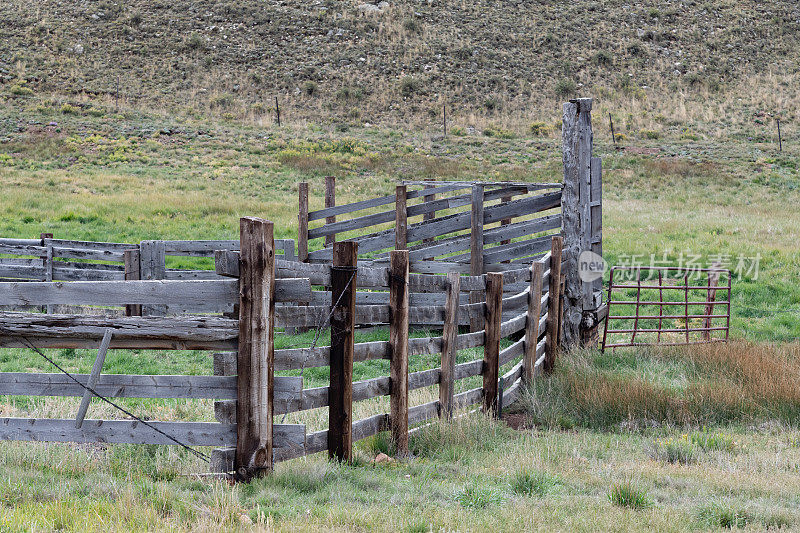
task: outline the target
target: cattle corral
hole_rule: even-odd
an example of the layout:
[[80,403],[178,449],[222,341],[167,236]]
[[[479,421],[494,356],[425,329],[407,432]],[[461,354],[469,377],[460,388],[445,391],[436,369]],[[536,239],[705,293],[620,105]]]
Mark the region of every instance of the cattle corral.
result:
[[[0,378],[0,394],[85,396],[87,382],[93,394],[107,397],[214,398],[216,422],[147,422],[138,420],[2,419],[0,439],[11,440],[177,444],[219,447],[212,453],[212,468],[246,478],[278,461],[326,450],[332,457],[349,460],[353,442],[390,429],[395,452],[406,454],[409,427],[478,403],[489,413],[514,400],[522,386],[553,366],[562,339],[568,345],[596,327],[600,287],[577,279],[576,250],[601,250],[600,160],[592,157],[590,99],[564,105],[564,184],[407,182],[397,186],[395,195],[335,206],[333,180],[327,180],[326,208],[315,211],[308,210],[308,183],[299,186],[299,229],[296,258],[294,240],[274,240],[272,222],[243,217],[238,241],[142,241],[139,245],[58,240],[47,234],[36,240],[0,240],[0,252],[18,257],[0,259],[0,278],[12,280],[0,283],[0,305],[13,308],[0,318],[0,344],[11,348],[96,348],[110,332],[109,348],[208,350],[214,353],[214,376],[146,376],[101,374],[102,359],[96,372],[71,378],[62,374],[7,373]],[[322,329],[331,327],[331,346],[274,349],[276,328]],[[277,415],[328,407],[329,429],[307,433],[305,425],[274,423]],[[353,383],[353,363],[388,358],[391,375]],[[167,269],[168,255],[214,256],[215,271]],[[391,411],[352,421],[352,402],[389,395]],[[303,389],[303,377],[273,374],[329,365],[329,386]],[[355,343],[355,328],[389,326],[389,341]],[[439,367],[409,373],[409,357],[441,353]],[[409,390],[438,386],[438,399],[409,407]],[[483,358],[456,364],[457,351],[482,346]],[[483,385],[456,393],[456,381],[480,375]],[[341,220],[342,215],[391,204],[394,209]],[[415,325],[443,332],[413,339]],[[309,251],[309,241],[323,238],[326,245]],[[325,224],[311,229],[310,222],[325,219]]]

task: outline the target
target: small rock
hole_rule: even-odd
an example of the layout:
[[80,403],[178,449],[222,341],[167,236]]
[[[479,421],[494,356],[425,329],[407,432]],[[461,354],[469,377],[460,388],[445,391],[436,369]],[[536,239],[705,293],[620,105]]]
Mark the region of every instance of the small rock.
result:
[[357,10],[361,13],[379,13],[383,10],[376,5],[372,4],[368,4],[364,3],[366,4],[361,4],[357,6]]
[[644,37],[645,33],[645,30],[641,29],[637,29],[637,37],[641,38]]
[[83,45],[79,44],[76,44],[73,48],[73,52],[78,55],[82,55],[84,53],[84,49]]
[[383,453],[379,453],[373,460],[373,464],[387,463],[393,463],[394,459]]
[[384,0],[384,1],[379,2],[377,5],[378,8],[382,11],[386,9],[391,6],[390,5],[389,2],[388,2]]

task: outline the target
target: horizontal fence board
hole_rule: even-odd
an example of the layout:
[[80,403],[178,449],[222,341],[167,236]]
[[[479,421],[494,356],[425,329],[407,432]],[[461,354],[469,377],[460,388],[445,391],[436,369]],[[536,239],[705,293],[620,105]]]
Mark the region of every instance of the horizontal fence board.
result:
[[308,221],[318,220],[337,215],[344,214],[394,203],[396,199],[395,195],[386,196],[345,204],[319,210],[311,211],[308,214]]
[[463,251],[470,248],[470,235],[465,235],[436,241],[432,244],[416,247],[409,252],[410,259],[415,260],[432,259],[439,256]]
[[484,249],[484,261],[488,263],[496,263],[521,257],[544,252],[550,249],[551,245],[551,236],[546,236],[513,242],[509,244],[496,246],[491,248]]
[[467,407],[475,404],[481,401],[483,392],[482,387],[479,387],[454,395],[453,402],[454,407],[459,408]]
[[503,406],[508,406],[512,404],[520,395],[522,391],[523,384],[523,380],[521,378],[517,378],[512,385],[508,386],[503,390],[502,395],[502,402]]
[[102,251],[108,250],[122,253],[127,250],[139,248],[137,244],[131,243],[96,242],[92,241],[86,241],[59,239],[45,239],[45,243],[49,244],[55,247],[77,249],[93,250]]
[[223,277],[212,270],[192,270],[166,269],[164,277],[165,280],[216,280],[223,279]]
[[[236,376],[141,375],[101,374],[93,390],[104,397],[163,398],[228,399],[237,399]],[[0,395],[52,396],[73,397],[83,396],[84,388],[62,373],[0,373]],[[275,376],[274,380],[275,402],[287,402],[299,396],[302,389],[302,377]],[[75,379],[86,385],[89,374],[74,374]]]
[[[53,273],[53,279],[60,281],[101,281],[124,280],[124,272],[121,270],[113,270],[106,267],[111,265],[90,265],[97,268],[76,268],[69,263],[59,262],[54,262]],[[46,269],[42,266],[36,266],[5,264],[0,264],[0,278],[27,279],[43,280],[46,275]]]
[[524,338],[520,339],[501,351],[499,355],[499,365],[502,366],[508,363],[517,357],[522,355],[524,351]]
[[369,437],[383,431],[389,430],[390,426],[388,414],[378,414],[352,423],[352,438],[353,442]]
[[484,244],[491,244],[502,241],[522,237],[533,234],[561,228],[561,214],[554,215],[549,215],[531,220],[515,223],[484,231]]
[[229,250],[238,251],[240,248],[240,240],[207,240],[185,241],[167,240],[162,242],[164,242],[166,255],[179,256],[189,256],[204,257],[213,256],[214,251],[219,250]]
[[441,353],[442,347],[442,337],[424,337],[420,338],[409,338],[408,348],[409,356],[428,354]]
[[392,210],[363,216],[343,221],[335,222],[316,228],[308,230],[308,238],[313,239],[344,232],[352,231],[394,221],[396,213]]
[[238,345],[238,321],[219,317],[113,317],[18,313],[0,313],[0,347],[28,347],[22,336],[39,348],[97,348],[106,329],[110,328],[113,332],[111,348],[203,350],[236,350]]
[[[91,250],[70,248],[52,247],[52,256],[55,258],[95,260],[122,262],[124,252],[120,251],[104,250]],[[134,246],[130,249],[135,249],[138,247]]]
[[445,216],[414,224],[408,226],[407,241],[410,242],[418,241],[428,238],[433,238],[457,231],[469,229],[471,225],[471,212],[464,212]]
[[484,224],[486,225],[508,219],[528,215],[549,209],[559,207],[561,202],[561,192],[555,192],[504,203],[494,206],[484,208]]
[[[408,190],[406,195],[407,199],[427,196],[459,190],[472,188],[470,187],[472,186],[465,183],[459,184],[435,185],[431,188],[418,190]],[[419,185],[422,183],[414,183],[403,181],[402,184]]]
[[440,381],[440,375],[441,371],[440,368],[433,368],[431,369],[410,373],[408,376],[408,389],[411,390],[432,386],[438,384]]
[[[144,280],[117,282],[100,281],[63,283],[59,282],[8,282],[0,283],[0,305],[34,305],[69,304],[111,306],[133,304],[162,304],[179,306],[200,310],[207,308],[217,309],[222,305],[232,305],[239,302],[239,281],[228,279],[193,281]],[[276,302],[308,302],[311,297],[311,286],[308,279],[298,278],[276,280]]]
[[[275,370],[280,371],[328,366],[330,358],[330,346],[321,346],[323,347],[282,349],[275,350]],[[389,343],[385,341],[375,341],[373,342],[359,343],[354,345],[354,362],[378,359],[389,359]]]
[[[0,418],[0,440],[58,442],[95,443],[117,443],[175,445],[175,442],[138,421],[84,420],[81,429],[75,428],[75,419],[46,419]],[[194,446],[231,446],[236,444],[236,426],[202,422],[170,422],[148,421],[148,423],[181,442]]]
[[481,375],[483,371],[483,360],[479,359],[455,365],[454,380],[458,380],[474,376]]
[[523,362],[521,361],[515,365],[506,373],[502,377],[503,380],[508,383],[513,383],[522,376],[523,372]]
[[407,217],[417,216],[437,211],[450,209],[454,209],[465,206],[471,205],[471,194],[462,195],[444,198],[408,206],[407,211]]
[[457,335],[456,340],[456,349],[459,350],[481,346],[483,346],[485,341],[485,331],[481,330],[481,331]]
[[525,328],[526,321],[528,316],[524,313],[505,321],[501,323],[500,330],[500,337],[504,338]]
[[439,400],[411,407],[408,411],[408,424],[410,425],[419,423],[438,417],[439,411]]

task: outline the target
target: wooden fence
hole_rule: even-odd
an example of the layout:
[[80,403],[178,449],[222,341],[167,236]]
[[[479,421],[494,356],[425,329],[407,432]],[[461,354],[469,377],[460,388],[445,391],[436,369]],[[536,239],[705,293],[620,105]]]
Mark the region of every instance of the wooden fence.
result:
[[[217,314],[158,316],[97,316],[10,312],[0,313],[0,347],[87,348],[115,349],[186,349],[214,351],[214,376],[152,376],[103,374],[100,353],[92,374],[74,376],[106,397],[214,398],[216,422],[177,422],[121,420],[65,420],[0,418],[0,440],[21,440],[159,444],[176,444],[171,438],[191,446],[213,446],[212,463],[215,470],[237,472],[243,479],[272,468],[273,462],[327,450],[336,459],[350,459],[353,442],[388,429],[398,454],[407,451],[409,427],[479,402],[487,412],[512,401],[523,383],[553,364],[558,344],[558,322],[560,298],[549,298],[560,291],[560,237],[553,237],[553,252],[523,268],[477,276],[410,274],[409,251],[391,251],[389,266],[379,268],[358,266],[355,242],[335,242],[333,264],[311,264],[275,259],[271,222],[242,218],[240,246],[215,251],[215,279],[134,280],[57,282],[17,281],[0,283],[0,306],[90,305],[95,306],[159,306],[194,313],[238,307],[238,320]],[[0,395],[86,396],[86,390],[64,374],[1,373]],[[328,327],[333,331],[329,347],[274,349],[275,329],[290,327]],[[307,433],[304,425],[274,423],[275,416],[328,407],[329,428]],[[375,359],[389,359],[391,375],[353,383],[353,363]],[[389,395],[390,412],[352,421],[352,402]],[[328,386],[303,389],[303,377],[274,374],[329,365],[331,378]],[[388,324],[389,341],[355,343],[355,328]],[[409,373],[409,358],[438,353],[442,363],[436,368]],[[439,400],[409,406],[409,391],[439,385]],[[440,324],[442,336],[409,338],[412,323]],[[458,334],[460,316],[481,317],[485,325],[481,331]],[[456,364],[457,351],[483,346],[483,358]],[[482,375],[482,386],[455,394],[457,380]],[[460,303],[460,293],[483,290],[484,302]],[[358,294],[387,294],[388,303],[370,303]],[[504,295],[503,286],[521,286],[519,293]],[[443,293],[443,303],[429,297]],[[511,368],[500,376],[502,366]]]

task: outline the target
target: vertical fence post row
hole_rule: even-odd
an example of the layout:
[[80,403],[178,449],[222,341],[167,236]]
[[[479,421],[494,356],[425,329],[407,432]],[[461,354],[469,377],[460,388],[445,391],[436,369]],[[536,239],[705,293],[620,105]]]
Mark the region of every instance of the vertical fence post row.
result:
[[486,278],[486,306],[485,329],[485,339],[483,365],[483,408],[486,413],[497,413],[497,405],[499,370],[499,360],[501,333],[502,311],[503,273],[487,273]]
[[543,370],[546,372],[551,372],[554,366],[558,347],[560,320],[561,313],[560,306],[561,266],[562,258],[563,238],[559,236],[553,236],[552,240],[548,297],[548,314],[546,338],[545,359],[543,363]]
[[308,220],[309,206],[308,202],[309,198],[309,184],[306,182],[300,182],[298,188],[299,201],[298,220],[298,262],[308,262]]
[[[475,183],[472,187],[471,210],[470,263],[470,274],[475,276],[484,274],[483,243],[484,199],[484,185]],[[470,324],[471,332],[480,331],[484,327],[482,318],[477,317],[471,319]],[[478,303],[483,301],[483,295],[478,291],[472,291],[469,296],[469,303]]]
[[259,218],[246,217],[240,220],[240,255],[239,336],[237,362],[237,446],[235,460],[236,471],[240,478],[248,479],[272,470],[273,464],[274,330],[275,296],[275,263],[273,223]]
[[[124,267],[124,280],[140,280],[140,253],[138,249],[132,249],[123,251]],[[126,316],[142,316],[142,306],[138,304],[129,304],[125,306],[125,312]]]
[[407,187],[403,184],[396,187],[396,196],[395,205],[396,209],[395,218],[395,250],[403,250],[407,248]]
[[[335,176],[325,176],[325,208],[335,207]],[[336,234],[325,236],[325,246],[331,245],[336,239]],[[333,215],[326,217],[326,224],[330,224],[335,223],[337,216]]]
[[525,383],[530,384],[533,382],[535,368],[534,368],[537,358],[536,354],[539,335],[539,323],[541,315],[541,308],[543,273],[544,268],[541,262],[535,261],[532,265],[532,274],[528,304],[524,344],[525,348],[523,359],[523,377]]
[[331,293],[332,297],[330,367],[328,449],[330,458],[348,462],[352,459],[352,390],[354,351],[357,254],[358,244],[351,241],[333,243],[333,265],[331,269]]
[[460,274],[456,272],[447,273],[445,313],[443,328],[439,392],[439,416],[448,419],[452,418],[455,375],[455,368],[457,353],[458,315],[460,287]]
[[[159,280],[164,279],[166,271],[165,256],[165,245],[164,241],[155,241],[149,240],[140,242],[140,263],[139,270],[141,280]],[[142,305],[142,316],[162,316],[166,314],[167,310],[167,305]]]
[[405,250],[390,251],[389,291],[389,313],[391,357],[390,364],[390,421],[392,440],[395,454],[402,457],[408,455],[408,373],[409,301],[408,285],[409,277],[409,252]]

